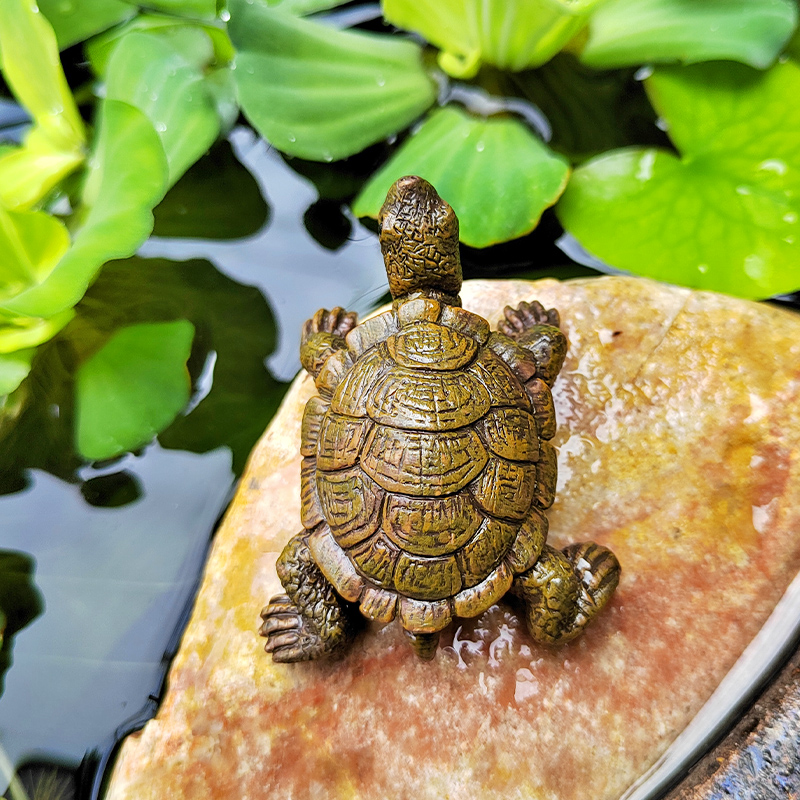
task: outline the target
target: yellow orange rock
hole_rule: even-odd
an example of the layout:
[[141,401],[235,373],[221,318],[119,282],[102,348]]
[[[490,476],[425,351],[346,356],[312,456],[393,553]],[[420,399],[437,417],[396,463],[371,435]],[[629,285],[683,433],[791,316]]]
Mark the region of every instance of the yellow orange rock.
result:
[[622,581],[610,607],[578,640],[551,651],[528,638],[513,606],[503,602],[475,620],[455,623],[443,636],[443,646],[430,664],[416,659],[395,625],[370,627],[342,662],[273,666],[256,634],[260,609],[279,588],[273,563],[286,540],[300,530],[299,446],[302,409],[314,383],[299,377],[257,449],[216,539],[193,615],[170,673],[168,693],[156,718],[125,743],[113,777],[109,800],[312,798],[610,800],[618,795],[657,758],[691,719],[763,623],[800,565],[800,317],[770,307],[625,277],[566,282],[468,282],[461,293],[465,307],[496,322],[504,305],[535,298],[559,309],[571,347],[554,392],[558,417],[559,493],[549,514],[552,545],[590,539],[611,546],[623,565]]

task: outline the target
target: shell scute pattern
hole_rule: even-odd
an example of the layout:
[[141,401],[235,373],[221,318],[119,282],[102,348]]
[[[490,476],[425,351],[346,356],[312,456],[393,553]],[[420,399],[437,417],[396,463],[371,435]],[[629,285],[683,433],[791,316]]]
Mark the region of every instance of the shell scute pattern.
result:
[[[542,548],[542,515],[528,525],[526,518],[539,485],[535,466],[540,457],[540,427],[525,387],[497,354],[485,346],[490,336],[488,323],[470,312],[425,297],[410,299],[378,317],[366,334],[347,337],[348,349],[357,360],[343,375],[330,401],[310,400],[303,428],[316,443],[317,500],[337,546],[374,590],[362,602],[369,618],[391,619],[399,606],[387,599],[396,595],[419,602],[456,601],[463,612],[479,613],[507,588],[509,571],[504,559],[515,565],[530,561]],[[369,339],[370,345],[358,353],[354,342],[360,347]],[[548,481],[546,464],[539,479]],[[519,536],[528,528],[538,535]]]

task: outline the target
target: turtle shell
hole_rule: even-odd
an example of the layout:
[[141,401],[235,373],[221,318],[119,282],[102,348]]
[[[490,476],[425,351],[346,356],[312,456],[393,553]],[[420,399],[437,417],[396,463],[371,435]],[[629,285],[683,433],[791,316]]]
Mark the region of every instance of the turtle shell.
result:
[[[554,449],[544,440],[553,434],[547,403],[539,396],[550,391],[542,381],[532,380],[533,395],[517,376],[532,373],[509,367],[509,339],[495,346],[486,321],[464,309],[417,297],[361,324],[347,335],[347,348],[331,358],[316,380],[321,394],[308,402],[302,426],[302,514],[312,552],[323,573],[346,599],[359,603],[364,616],[386,622],[399,615],[404,628],[414,633],[439,631],[455,616],[476,617],[508,591],[514,575],[527,569],[537,560],[546,539],[547,521],[541,510],[551,504],[555,480]],[[526,353],[519,347],[513,357],[526,360]]]

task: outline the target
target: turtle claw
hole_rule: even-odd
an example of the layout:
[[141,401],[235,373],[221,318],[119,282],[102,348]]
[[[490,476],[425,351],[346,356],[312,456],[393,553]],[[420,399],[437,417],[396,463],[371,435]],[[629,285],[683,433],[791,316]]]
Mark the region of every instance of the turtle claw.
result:
[[549,325],[558,328],[560,321],[557,309],[546,309],[537,300],[530,303],[523,301],[515,309],[507,305],[504,310],[504,318],[498,324],[498,330],[512,339],[516,339],[527,331],[537,325]]
[[315,333],[327,333],[344,338],[357,324],[357,312],[349,312],[340,307],[335,307],[329,311],[325,309],[320,309],[305,323],[303,333],[306,339]]

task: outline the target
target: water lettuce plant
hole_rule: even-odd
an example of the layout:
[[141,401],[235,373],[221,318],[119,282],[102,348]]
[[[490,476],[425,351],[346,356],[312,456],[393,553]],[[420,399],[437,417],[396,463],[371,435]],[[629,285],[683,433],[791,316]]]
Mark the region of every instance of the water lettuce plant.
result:
[[[375,217],[389,184],[402,174],[417,173],[432,181],[460,215],[462,243],[480,249],[529,234],[551,206],[564,228],[590,253],[616,268],[677,283],[759,298],[800,288],[800,256],[796,239],[800,129],[796,0],[383,0],[381,18],[345,30],[352,8],[319,15],[344,4],[329,0],[148,0],[144,9],[130,0],[3,0],[0,4],[0,61],[4,81],[32,121],[21,143],[0,143],[0,387],[6,416],[17,414],[25,393],[18,392],[41,345],[62,333],[75,317],[75,308],[106,263],[133,255],[152,230],[161,202],[173,186],[191,204],[193,165],[242,116],[301,172],[313,161],[327,166],[377,147],[369,173],[335,195],[359,217]],[[103,458],[145,442],[173,420],[188,396],[193,326],[176,317],[124,328],[78,360],[76,445],[85,458]],[[250,233],[267,218],[267,209],[250,227],[237,219],[239,235]],[[94,73],[89,82],[74,64],[77,51]],[[182,223],[161,211],[161,223],[179,234]],[[133,386],[152,387],[146,404]],[[66,50],[67,74],[59,53]]]

